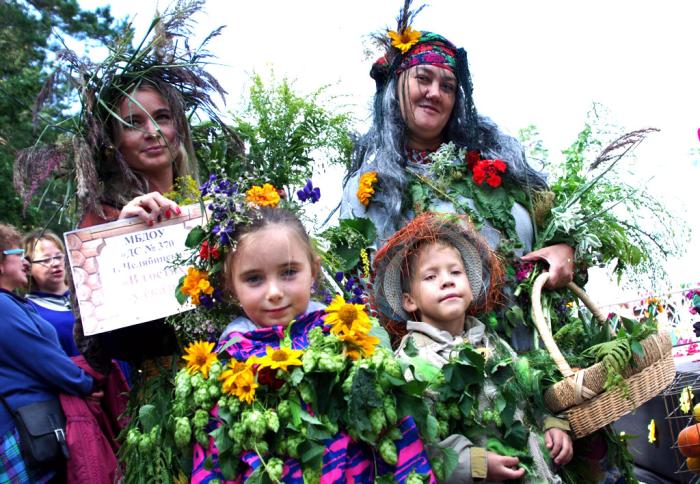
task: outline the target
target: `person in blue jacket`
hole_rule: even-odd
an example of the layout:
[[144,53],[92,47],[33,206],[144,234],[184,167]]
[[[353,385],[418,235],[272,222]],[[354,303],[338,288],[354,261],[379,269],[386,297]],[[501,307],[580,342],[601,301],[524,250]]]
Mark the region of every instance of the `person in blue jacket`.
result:
[[[94,380],[70,360],[61,346],[55,328],[39,316],[33,307],[28,304],[27,300],[13,293],[16,289],[26,286],[29,265],[20,246],[20,234],[14,227],[0,223],[0,332],[0,392],[11,409],[15,409],[22,406],[55,398],[61,393],[86,396],[94,393]],[[26,483],[35,482],[47,482],[64,471],[60,468],[29,469],[22,457],[19,446],[19,437],[13,417],[4,405],[0,405],[0,482]]]

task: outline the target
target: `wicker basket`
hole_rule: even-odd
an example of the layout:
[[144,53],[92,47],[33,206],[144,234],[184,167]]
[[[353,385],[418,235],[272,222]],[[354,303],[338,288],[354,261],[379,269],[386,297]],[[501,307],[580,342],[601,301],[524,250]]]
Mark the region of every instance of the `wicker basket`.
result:
[[[532,292],[533,320],[547,350],[565,379],[547,389],[544,397],[547,405],[555,414],[565,410],[574,438],[581,438],[609,424],[638,407],[662,391],[674,379],[675,369],[671,351],[671,340],[666,334],[654,334],[641,342],[645,352],[644,357],[633,356],[635,363],[622,372],[629,390],[629,396],[625,397],[620,390],[602,392],[607,371],[600,362],[588,368],[574,371],[565,360],[554,340],[551,331],[544,318],[541,303],[541,290],[549,277],[549,273],[542,273],[535,281]],[[605,322],[606,319],[581,288],[570,282],[569,287],[591,311],[598,321]]]

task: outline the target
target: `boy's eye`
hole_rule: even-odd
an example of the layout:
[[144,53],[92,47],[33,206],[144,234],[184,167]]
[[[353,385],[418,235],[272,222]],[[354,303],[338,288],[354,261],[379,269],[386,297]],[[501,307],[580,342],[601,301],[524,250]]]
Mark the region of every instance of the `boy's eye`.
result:
[[455,93],[456,91],[456,87],[454,84],[450,83],[443,83],[442,85],[441,83],[441,88],[444,92],[449,93]]
[[162,122],[169,122],[171,119],[171,117],[169,113],[161,113],[163,114],[159,114],[154,118],[157,122],[161,123]]
[[453,270],[452,273],[454,275],[461,275],[463,272],[460,270]]
[[434,274],[428,274],[424,276],[424,280],[429,281],[435,279],[436,275]]

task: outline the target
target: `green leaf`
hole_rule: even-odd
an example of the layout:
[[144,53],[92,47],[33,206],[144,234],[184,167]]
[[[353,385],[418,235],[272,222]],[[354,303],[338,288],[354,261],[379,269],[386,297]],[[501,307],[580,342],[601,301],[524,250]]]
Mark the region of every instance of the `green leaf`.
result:
[[206,233],[201,226],[196,226],[188,234],[184,245],[188,248],[193,249],[200,245],[206,237]]
[[321,463],[326,447],[323,443],[307,439],[299,445],[300,459],[303,464],[315,467]]
[[459,460],[458,454],[454,449],[438,446],[433,446],[430,458],[431,467],[440,481],[443,481],[447,479],[457,467]]
[[227,342],[223,345],[219,351],[219,353],[223,353],[224,352],[232,345],[239,341],[240,341],[241,338],[237,336],[230,336]]
[[150,431],[158,422],[158,417],[155,406],[151,404],[147,404],[140,407],[139,412],[139,420],[144,429],[144,433],[150,432]]
[[175,297],[179,304],[182,305],[186,303],[189,297],[188,295],[184,294],[181,290],[182,286],[179,283],[175,290]]
[[291,398],[289,399],[291,415],[291,424],[293,429],[298,429],[302,422],[301,413],[302,412],[301,403],[298,397],[296,398]]
[[369,335],[379,338],[379,347],[385,348],[391,350],[392,348],[390,338],[387,331],[379,324],[375,323],[370,330]]
[[408,338],[404,347],[404,352],[407,356],[412,357],[418,356],[418,351],[415,345],[414,339],[411,337],[412,338]]
[[289,381],[292,386],[298,386],[299,383],[303,380],[305,375],[303,369],[300,367],[295,367],[290,373]]

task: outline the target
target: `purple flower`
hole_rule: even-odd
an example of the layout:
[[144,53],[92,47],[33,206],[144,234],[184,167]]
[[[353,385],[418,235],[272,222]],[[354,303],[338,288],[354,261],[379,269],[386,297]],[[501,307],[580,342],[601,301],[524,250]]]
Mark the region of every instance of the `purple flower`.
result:
[[315,203],[319,201],[320,197],[320,189],[317,187],[313,187],[311,179],[307,179],[306,185],[301,189],[297,191],[297,195],[299,199],[303,202],[308,201],[306,200],[311,199],[311,203]]
[[341,283],[344,277],[344,273],[342,272],[336,272],[335,277],[336,281]]

